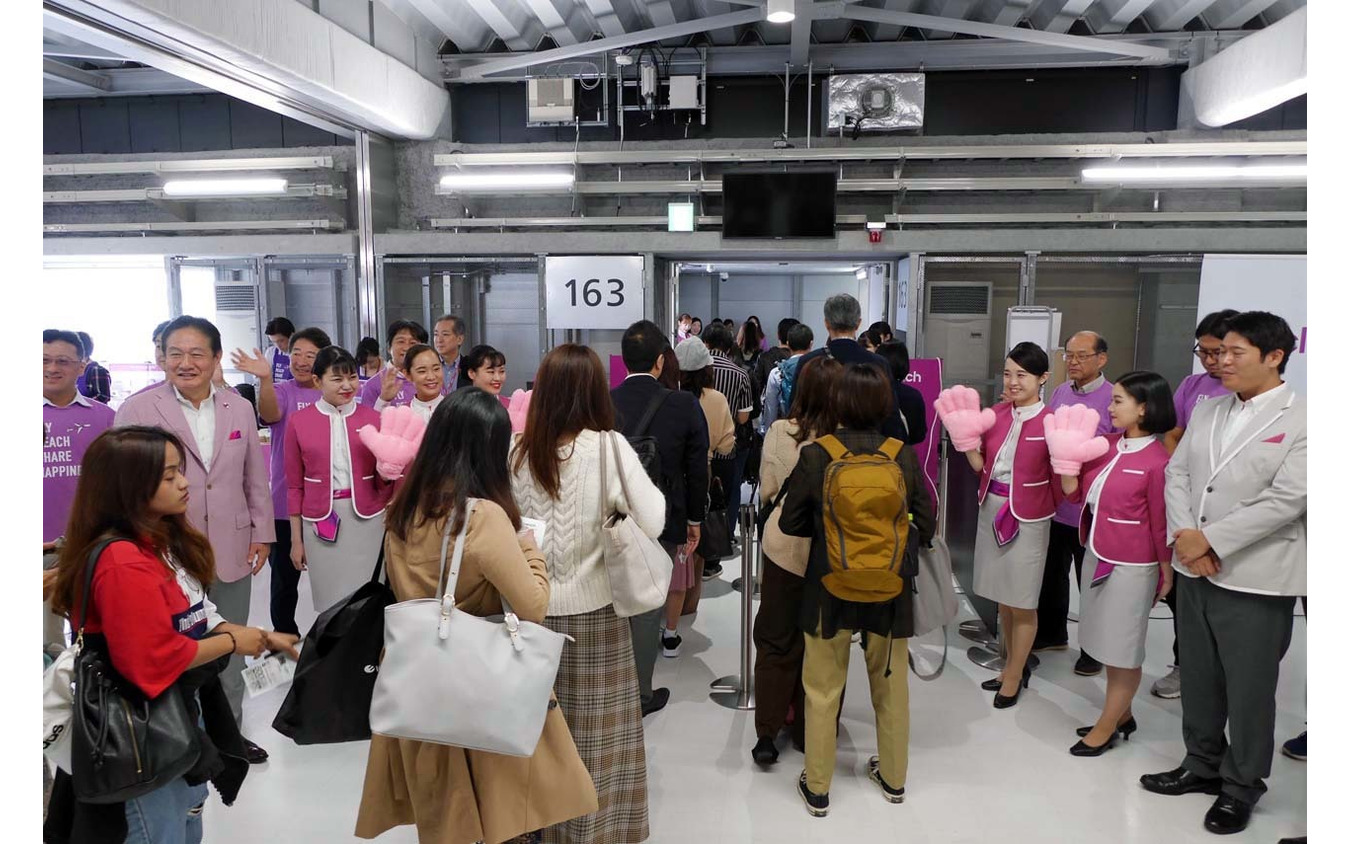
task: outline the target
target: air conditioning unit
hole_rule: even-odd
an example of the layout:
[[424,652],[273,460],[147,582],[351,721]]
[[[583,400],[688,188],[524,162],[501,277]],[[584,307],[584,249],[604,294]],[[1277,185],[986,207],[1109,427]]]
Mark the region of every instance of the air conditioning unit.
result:
[[570,78],[549,77],[529,79],[527,83],[527,124],[540,124],[573,123],[575,111],[574,96],[575,80]]
[[[238,348],[251,349],[259,346],[261,333],[259,323],[258,290],[256,283],[250,278],[235,280],[217,278],[214,290],[216,310],[214,321],[221,334],[223,349],[230,350]],[[227,354],[223,356],[222,364],[226,372],[236,373]]]
[[990,386],[989,360],[992,336],[992,282],[952,282],[948,283],[932,283],[928,285],[928,302],[924,324],[924,356],[942,358],[944,387],[956,384]]

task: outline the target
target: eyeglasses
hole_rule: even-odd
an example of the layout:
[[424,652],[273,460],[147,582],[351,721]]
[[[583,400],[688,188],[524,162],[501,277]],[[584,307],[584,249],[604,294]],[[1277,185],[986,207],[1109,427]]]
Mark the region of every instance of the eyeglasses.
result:
[[1100,353],[1093,352],[1091,353],[1074,353],[1066,352],[1061,354],[1064,361],[1072,363],[1083,363],[1088,361],[1093,358],[1097,357]]
[[55,366],[62,368],[71,368],[81,363],[81,361],[65,357],[51,358],[44,355],[43,360],[44,367]]
[[1212,350],[1208,350],[1203,348],[1197,344],[1193,349],[1193,354],[1198,358],[1202,360],[1210,359],[1208,360],[1218,359],[1222,353],[1222,348]]

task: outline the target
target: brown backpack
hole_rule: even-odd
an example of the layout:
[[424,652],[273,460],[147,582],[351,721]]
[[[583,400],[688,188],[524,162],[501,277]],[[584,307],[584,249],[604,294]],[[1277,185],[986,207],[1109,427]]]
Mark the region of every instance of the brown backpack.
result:
[[887,438],[875,452],[856,454],[849,451],[837,437],[829,435],[815,441],[829,453],[831,461],[826,468],[822,496],[824,529],[830,570],[821,581],[826,590],[839,599],[860,602],[884,602],[899,596],[904,590],[903,559],[910,524],[907,488],[897,458],[904,444],[897,439]]

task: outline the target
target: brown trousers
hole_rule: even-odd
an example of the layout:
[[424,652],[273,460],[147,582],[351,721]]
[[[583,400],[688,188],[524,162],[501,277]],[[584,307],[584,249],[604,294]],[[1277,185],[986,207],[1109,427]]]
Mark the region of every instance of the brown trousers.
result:
[[755,650],[754,681],[756,703],[755,714],[756,733],[759,738],[774,738],[783,727],[790,703],[796,712],[791,735],[799,744],[805,741],[805,713],[802,674],[804,646],[798,619],[805,580],[787,571],[765,557],[760,590],[760,605],[754,621],[752,634]]

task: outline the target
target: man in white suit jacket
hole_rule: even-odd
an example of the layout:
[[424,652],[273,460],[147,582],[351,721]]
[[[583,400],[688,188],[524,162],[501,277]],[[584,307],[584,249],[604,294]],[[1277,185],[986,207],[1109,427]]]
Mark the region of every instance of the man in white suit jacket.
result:
[[1188,752],[1179,769],[1140,777],[1145,789],[1167,795],[1201,792],[1219,795],[1204,819],[1207,830],[1224,835],[1244,829],[1269,776],[1273,754],[1279,664],[1291,641],[1295,597],[1306,595],[1307,415],[1305,402],[1281,378],[1296,338],[1283,318],[1264,312],[1247,312],[1229,319],[1221,353],[1223,384],[1235,394],[1200,403],[1168,467],[1167,511],[1177,573],[1178,635],[1182,665],[1183,738]]
[[[187,453],[185,471],[189,484],[188,522],[208,537],[215,557],[216,579],[208,594],[226,621],[248,625],[252,575],[256,575],[266,562],[275,534],[268,473],[259,442],[252,404],[231,390],[216,390],[211,381],[222,352],[219,330],[206,319],[184,316],[169,323],[161,339],[165,352],[166,382],[127,399],[115,416],[114,426],[147,425],[167,429],[181,440]],[[234,656],[220,678],[237,721],[241,719],[244,690],[242,656]],[[266,752],[247,741],[250,762],[265,761]]]

